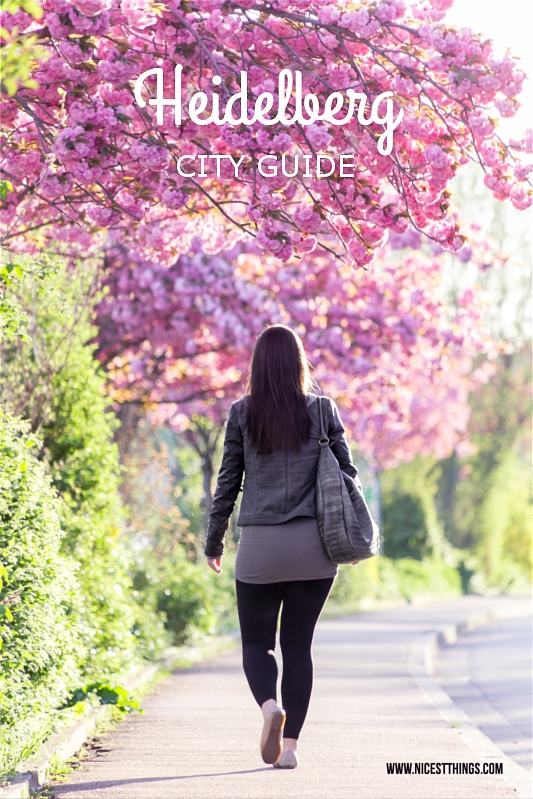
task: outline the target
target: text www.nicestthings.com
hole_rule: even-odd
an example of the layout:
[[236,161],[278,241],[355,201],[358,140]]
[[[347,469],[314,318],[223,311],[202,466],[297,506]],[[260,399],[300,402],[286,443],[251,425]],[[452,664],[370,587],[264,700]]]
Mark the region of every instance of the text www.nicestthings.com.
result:
[[407,762],[402,762],[398,763],[386,763],[387,774],[397,774],[414,775],[421,774],[425,775],[436,774],[448,774],[452,775],[456,774],[503,775],[503,763],[491,762],[482,763],[476,762],[464,762],[460,763],[444,762],[419,762],[415,763]]

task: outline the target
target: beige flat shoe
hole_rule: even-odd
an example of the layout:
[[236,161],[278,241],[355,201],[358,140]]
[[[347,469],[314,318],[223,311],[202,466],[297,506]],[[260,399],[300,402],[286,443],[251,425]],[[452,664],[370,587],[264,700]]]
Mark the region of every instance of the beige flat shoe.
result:
[[286,718],[286,714],[284,710],[277,706],[273,706],[271,712],[266,716],[262,733],[260,747],[263,761],[268,764],[273,764],[280,759],[282,751],[282,734]]
[[297,767],[299,763],[298,753],[294,751],[284,751],[281,756],[279,760],[272,765],[276,768],[293,769]]

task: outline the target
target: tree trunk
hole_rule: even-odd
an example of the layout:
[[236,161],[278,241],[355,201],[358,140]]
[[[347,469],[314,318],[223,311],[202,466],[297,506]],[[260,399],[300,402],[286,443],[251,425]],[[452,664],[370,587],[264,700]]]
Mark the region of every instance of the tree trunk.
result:
[[202,501],[205,517],[205,525],[207,528],[207,525],[212,506],[213,494],[212,488],[214,471],[213,467],[212,452],[207,451],[202,453],[201,454],[201,458],[204,495]]

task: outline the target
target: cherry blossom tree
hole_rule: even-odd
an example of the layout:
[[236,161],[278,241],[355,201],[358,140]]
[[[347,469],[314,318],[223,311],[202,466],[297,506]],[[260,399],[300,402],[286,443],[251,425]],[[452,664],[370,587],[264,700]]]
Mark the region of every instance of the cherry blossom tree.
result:
[[[369,264],[389,232],[401,233],[412,227],[455,252],[465,241],[452,211],[448,186],[459,165],[474,159],[485,172],[485,183],[498,199],[509,199],[519,209],[530,205],[529,166],[519,159],[522,152],[531,152],[531,133],[516,141],[504,142],[498,132],[498,119],[514,115],[525,75],[511,54],[496,59],[490,42],[469,29],[446,26],[445,15],[453,0],[365,0],[354,7],[325,0],[210,0],[151,2],[147,0],[44,0],[44,15],[38,20],[22,9],[2,15],[2,28],[36,37],[47,56],[31,72],[39,87],[23,86],[4,101],[2,178],[12,186],[3,203],[4,242],[15,248],[39,248],[61,240],[69,254],[124,243],[138,258],[172,266],[198,236],[211,254],[247,239],[284,261],[311,253],[317,246],[361,267]],[[140,74],[160,67],[164,98],[175,98],[175,65],[180,67],[181,100],[175,108],[149,105],[157,96],[157,75],[147,76],[135,99],[134,86]],[[279,76],[284,69],[300,84],[304,110],[297,116],[297,92],[289,92],[286,117],[274,116],[283,94]],[[285,160],[287,175],[261,176],[257,164],[263,155]],[[301,169],[323,155],[333,158],[334,170],[322,178]],[[245,103],[264,110],[262,121],[245,125]],[[205,170],[183,176],[184,158],[205,164]],[[195,114],[193,94],[203,91],[208,109]],[[205,121],[217,102],[225,123]],[[353,156],[350,176],[343,176],[340,156]],[[265,91],[274,97],[275,108],[264,111]],[[230,156],[243,162],[237,177]],[[235,98],[242,91],[239,118]]]
[[[141,403],[155,422],[168,422],[177,430],[188,430],[200,452],[213,453],[217,438],[206,448],[200,439],[207,439],[200,427],[206,417],[219,430],[231,401],[242,394],[252,349],[258,334],[270,323],[286,323],[302,335],[318,386],[339,402],[352,437],[363,454],[377,467],[392,466],[420,452],[432,452],[443,458],[463,439],[468,417],[467,401],[473,357],[490,345],[482,322],[483,308],[479,293],[471,288],[459,294],[454,309],[444,301],[441,290],[442,259],[450,256],[406,249],[406,243],[416,243],[411,235],[398,237],[380,251],[371,272],[357,271],[328,253],[313,252],[300,262],[281,266],[277,258],[262,255],[255,245],[241,244],[216,255],[206,254],[196,242],[190,255],[180,256],[171,267],[140,261],[124,253],[108,265],[108,293],[98,307],[100,358],[106,363],[111,382],[111,395],[118,403]],[[464,249],[462,258],[476,258],[483,267],[490,255],[482,245],[475,254]]]

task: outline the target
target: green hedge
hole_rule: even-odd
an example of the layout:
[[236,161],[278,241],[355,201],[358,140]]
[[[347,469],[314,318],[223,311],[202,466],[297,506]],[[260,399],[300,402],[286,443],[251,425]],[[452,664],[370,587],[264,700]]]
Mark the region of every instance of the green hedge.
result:
[[[103,392],[104,376],[93,357],[93,348],[85,343],[95,334],[89,320],[90,304],[87,295],[90,278],[59,267],[46,275],[42,287],[37,276],[22,280],[10,289],[21,320],[30,316],[35,320],[30,332],[3,341],[3,398],[7,405],[19,400],[23,414],[30,419],[44,445],[32,451],[29,427],[2,416],[0,468],[1,504],[0,560],[3,593],[0,597],[2,678],[0,709],[3,773],[32,752],[53,725],[71,711],[56,712],[66,698],[89,683],[120,682],[129,670],[144,658],[153,658],[169,640],[155,597],[135,594],[132,582],[134,562],[131,544],[122,532],[124,513],[118,490],[121,476],[117,449],[112,439],[116,422]],[[85,310],[74,316],[76,306]]]
[[444,542],[442,530],[435,506],[435,496],[438,490],[438,479],[440,475],[440,469],[435,458],[418,456],[408,463],[404,463],[393,469],[381,473],[380,480],[382,511],[382,532],[384,544],[384,555],[394,559],[411,558],[417,560],[429,558],[439,558],[442,554]]
[[332,604],[352,606],[364,606],[365,602],[390,601],[405,599],[428,598],[438,599],[442,597],[455,596],[462,594],[462,583],[459,571],[441,560],[428,559],[420,561],[407,558],[392,560],[383,556],[377,556],[353,566],[341,566],[330,597]]
[[23,422],[14,420],[0,411],[0,654],[1,670],[0,693],[0,774],[5,774],[50,731],[55,710],[80,680],[78,666],[82,653],[76,621],[76,564],[59,553],[62,534],[59,521],[60,503],[42,464],[36,458],[36,442]]
[[119,496],[120,470],[117,447],[111,439],[116,425],[115,416],[107,410],[108,401],[102,390],[103,379],[88,347],[76,342],[72,345],[68,363],[53,379],[51,389],[51,405],[42,433],[45,453],[54,485],[62,497],[61,523],[65,533],[62,549],[80,564],[78,577],[80,598],[78,621],[86,651],[82,667],[85,677],[89,680],[117,678],[141,658],[154,658],[167,642],[162,620],[157,616],[155,602],[144,596],[135,597],[132,576],[134,569],[133,553],[129,542],[122,532],[125,512]]

